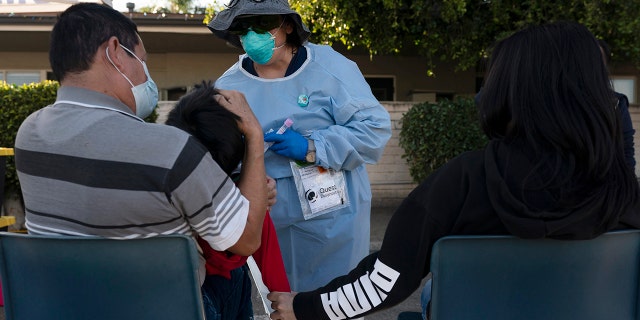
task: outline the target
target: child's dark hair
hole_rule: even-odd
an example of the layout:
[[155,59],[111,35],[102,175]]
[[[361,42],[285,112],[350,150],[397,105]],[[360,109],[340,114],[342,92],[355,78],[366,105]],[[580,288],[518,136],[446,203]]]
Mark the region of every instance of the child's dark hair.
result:
[[216,162],[227,174],[231,174],[244,157],[245,147],[243,136],[236,123],[240,118],[235,114],[220,105],[214,97],[219,93],[210,82],[203,81],[179,100],[174,108],[169,112],[166,124],[182,129],[192,135],[207,148]]

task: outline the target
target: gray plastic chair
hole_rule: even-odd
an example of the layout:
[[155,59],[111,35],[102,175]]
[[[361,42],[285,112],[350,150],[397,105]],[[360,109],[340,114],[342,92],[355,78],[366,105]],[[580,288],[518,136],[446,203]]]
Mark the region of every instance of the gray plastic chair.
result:
[[52,319],[97,320],[130,319],[135,320],[160,319],[203,320],[204,316],[198,271],[198,253],[192,238],[180,235],[161,236],[144,239],[120,240],[91,237],[38,236],[0,232],[0,273],[5,303],[4,309],[8,320],[45,320]]
[[450,236],[441,239],[434,245],[431,262],[433,282],[431,308],[431,320],[466,319],[516,319],[520,320],[539,319],[578,319],[583,320],[596,319],[637,320],[639,301],[640,243],[640,230],[610,232],[592,240],[526,240],[508,236]]

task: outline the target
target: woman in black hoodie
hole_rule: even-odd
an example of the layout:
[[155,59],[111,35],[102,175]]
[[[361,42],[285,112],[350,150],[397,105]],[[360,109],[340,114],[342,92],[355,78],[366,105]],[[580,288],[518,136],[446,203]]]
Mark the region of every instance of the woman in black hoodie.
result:
[[[638,184],[634,173],[625,162],[621,125],[615,106],[616,101],[596,38],[582,25],[567,21],[525,28],[499,42],[493,49],[482,97],[479,102],[480,122],[490,141],[484,149],[461,154],[432,174],[407,197],[395,212],[387,228],[380,251],[365,258],[349,273],[314,291],[297,293],[270,293],[275,311],[271,319],[343,319],[360,317],[397,304],[413,293],[428,273],[432,247],[436,240],[447,235],[466,235],[509,234],[524,238],[591,239],[613,229],[640,228],[640,213],[636,207],[638,200]],[[349,288],[365,288],[349,295]]]

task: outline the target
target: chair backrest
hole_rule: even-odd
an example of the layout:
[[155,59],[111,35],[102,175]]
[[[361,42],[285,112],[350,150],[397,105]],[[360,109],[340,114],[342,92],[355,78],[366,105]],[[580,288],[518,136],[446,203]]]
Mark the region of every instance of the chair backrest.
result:
[[536,319],[614,319],[619,320],[638,319],[640,256],[640,230],[611,232],[591,240],[554,240],[548,239],[528,240],[507,236],[451,236],[440,239],[433,247],[431,266],[433,281],[431,307],[432,320],[461,319],[517,319],[521,320]]
[[93,237],[39,236],[2,232],[0,236],[0,273],[5,303],[6,320],[84,319],[100,320],[127,319],[160,319],[203,320],[204,316],[198,271],[199,258],[193,238],[181,235],[161,236],[143,239],[118,240]]

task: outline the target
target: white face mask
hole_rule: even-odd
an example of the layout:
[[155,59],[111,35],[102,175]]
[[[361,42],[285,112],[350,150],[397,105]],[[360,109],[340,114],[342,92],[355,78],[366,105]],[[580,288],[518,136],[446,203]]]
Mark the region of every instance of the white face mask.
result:
[[147,80],[147,81],[139,85],[135,86],[126,75],[123,74],[115,65],[109,57],[108,48],[105,49],[107,57],[111,63],[122,76],[130,83],[136,104],[136,115],[141,118],[145,118],[151,114],[157,105],[158,99],[158,90],[156,85],[149,74],[148,69],[145,62],[140,59],[130,50],[122,45],[119,46],[130,53],[142,64]]

